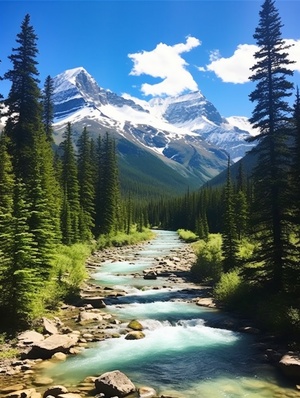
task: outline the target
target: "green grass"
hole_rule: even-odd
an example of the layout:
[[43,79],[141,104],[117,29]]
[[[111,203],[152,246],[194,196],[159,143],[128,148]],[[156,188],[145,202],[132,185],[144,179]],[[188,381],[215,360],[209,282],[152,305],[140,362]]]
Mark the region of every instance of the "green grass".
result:
[[138,232],[133,228],[129,235],[124,232],[119,232],[113,235],[100,235],[97,241],[97,249],[102,249],[107,247],[133,245],[145,241],[153,239],[155,235],[151,230],[145,228],[142,232]]
[[198,236],[193,232],[188,230],[182,229],[178,229],[177,232],[180,238],[181,239],[188,243],[190,243],[194,242],[198,240]]

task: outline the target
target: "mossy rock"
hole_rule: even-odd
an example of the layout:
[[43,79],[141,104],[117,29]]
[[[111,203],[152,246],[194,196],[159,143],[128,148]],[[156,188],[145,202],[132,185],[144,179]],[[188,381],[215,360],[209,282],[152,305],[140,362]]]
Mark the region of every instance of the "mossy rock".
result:
[[136,340],[141,339],[145,337],[145,334],[143,332],[139,331],[131,331],[133,332],[129,332],[125,337],[126,340]]
[[129,324],[128,323],[128,328],[133,329],[131,330],[139,331],[143,330],[143,327],[139,321],[135,320],[131,320]]

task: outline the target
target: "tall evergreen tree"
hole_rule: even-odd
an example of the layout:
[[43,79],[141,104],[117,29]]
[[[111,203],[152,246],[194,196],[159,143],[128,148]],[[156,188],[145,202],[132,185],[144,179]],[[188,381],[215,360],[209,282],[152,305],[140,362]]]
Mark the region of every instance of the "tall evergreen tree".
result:
[[249,218],[249,214],[247,198],[246,187],[246,178],[243,169],[243,162],[240,160],[238,173],[237,178],[236,190],[234,200],[235,204],[234,209],[235,207],[235,222],[236,226],[237,238],[240,240],[247,234],[248,230]]
[[117,161],[116,154],[115,142],[107,133],[102,143],[99,140],[97,151],[98,156],[99,174],[100,176],[97,190],[96,203],[96,232],[103,234],[108,234],[117,230],[122,227],[120,218],[121,214],[120,209],[120,197],[119,182]]
[[[78,175],[76,158],[72,138],[72,131],[71,124],[68,122],[64,135],[64,141],[60,144],[63,150],[62,161],[62,173],[61,182],[64,199],[63,197],[62,219],[62,234],[63,232],[62,242],[68,244],[80,241],[79,221],[80,209],[79,192]],[[66,237],[66,231],[69,231],[68,234],[70,233],[71,228],[71,236]]]
[[230,157],[228,157],[227,180],[225,190],[225,208],[223,218],[222,242],[223,262],[223,266],[224,272],[228,272],[233,269],[237,266],[237,257],[238,247],[236,237],[236,228],[234,216],[233,190],[230,172]]
[[8,108],[7,114],[8,118],[5,128],[10,143],[9,148],[12,158],[14,173],[17,179],[25,184],[22,192],[25,196],[24,200],[28,205],[28,226],[38,248],[39,262],[41,266],[40,273],[46,276],[45,270],[50,267],[51,254],[55,240],[55,236],[59,235],[59,205],[57,199],[57,185],[54,174],[53,163],[53,152],[45,134],[42,118],[41,94],[38,84],[39,83],[36,57],[38,52],[36,41],[37,37],[30,23],[30,18],[27,13],[21,25],[21,31],[17,36],[18,47],[13,49],[13,54],[9,57],[14,67],[5,74],[5,78],[11,81],[11,88],[5,103]]
[[12,168],[11,158],[7,151],[7,140],[3,132],[0,138],[0,308],[6,308],[10,300],[10,286],[9,282],[10,268],[12,264],[12,248],[14,237],[13,223],[14,187],[15,181]]
[[295,293],[299,298],[300,288],[300,274],[299,270],[300,248],[300,96],[299,89],[297,86],[296,98],[294,106],[294,123],[293,136],[292,159],[290,185],[291,219],[291,223],[293,231],[294,251],[292,259],[295,259],[290,265],[288,276],[289,291]]
[[53,141],[53,129],[52,124],[53,126],[54,112],[54,108],[52,100],[54,89],[53,85],[53,81],[51,77],[47,76],[44,86],[42,103],[43,105],[43,121],[45,133],[48,140],[51,144]]
[[94,227],[95,201],[95,178],[93,160],[92,145],[88,130],[84,127],[83,131],[79,138],[77,145],[78,149],[78,173],[79,191],[79,195],[81,210],[80,222],[81,238],[83,240],[89,240],[92,236],[92,231]]
[[37,37],[33,28],[30,24],[30,17],[27,13],[21,25],[21,31],[17,36],[16,40],[20,47],[13,48],[13,53],[9,58],[13,64],[13,68],[4,74],[4,78],[11,81],[11,88],[5,103],[8,108],[7,114],[6,133],[10,138],[14,169],[17,178],[22,178],[25,184],[32,175],[32,164],[33,160],[31,154],[35,144],[34,139],[35,134],[41,131],[41,111],[39,83],[36,57],[38,53],[37,44],[36,45]]
[[262,275],[265,283],[269,282],[274,290],[279,290],[283,288],[283,275],[289,248],[289,237],[285,222],[287,206],[286,200],[288,159],[287,137],[290,108],[286,98],[290,96],[293,85],[287,80],[293,73],[289,67],[292,62],[288,58],[287,50],[291,47],[286,45],[281,37],[281,20],[273,0],[265,0],[260,11],[260,19],[254,35],[259,49],[255,54],[256,64],[252,67],[253,75],[249,78],[256,84],[256,88],[250,95],[250,100],[256,103],[250,122],[261,131],[254,139],[260,142],[256,149],[258,156],[258,162],[254,172],[254,222],[256,235],[260,241],[260,247],[256,254],[256,261],[263,264],[263,271]]

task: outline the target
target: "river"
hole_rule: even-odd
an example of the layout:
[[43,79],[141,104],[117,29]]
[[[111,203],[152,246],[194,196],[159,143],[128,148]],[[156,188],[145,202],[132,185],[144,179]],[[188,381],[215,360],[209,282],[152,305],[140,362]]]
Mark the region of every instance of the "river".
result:
[[115,327],[117,331],[125,327],[131,319],[138,319],[144,327],[145,338],[138,340],[125,340],[124,335],[119,338],[113,338],[93,344],[80,354],[69,358],[66,362],[59,364],[49,371],[51,376],[58,382],[78,383],[87,376],[99,375],[107,371],[118,369],[123,372],[137,385],[147,385],[156,389],[160,395],[166,395],[178,398],[223,398],[258,397],[267,398],[300,397],[299,393],[284,381],[273,367],[263,360],[253,336],[223,329],[208,327],[208,321],[223,316],[219,311],[197,306],[191,299],[191,294],[182,285],[166,286],[165,279],[146,280],[141,277],[133,277],[133,273],[140,272],[156,263],[154,258],[168,255],[170,250],[179,249],[183,244],[175,232],[165,231],[157,231],[156,239],[145,245],[131,261],[109,262],[102,264],[94,275],[95,282],[111,287],[120,287],[128,293],[124,296],[110,301],[105,311],[115,314],[123,323]]

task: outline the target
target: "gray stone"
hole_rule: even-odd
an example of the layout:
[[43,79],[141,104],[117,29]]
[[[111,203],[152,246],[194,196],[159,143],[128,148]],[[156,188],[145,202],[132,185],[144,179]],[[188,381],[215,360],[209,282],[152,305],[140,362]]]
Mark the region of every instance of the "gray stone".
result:
[[43,318],[43,325],[44,333],[53,335],[54,334],[58,334],[58,330],[54,323],[50,320],[44,317]]
[[157,397],[157,393],[156,392],[153,388],[145,386],[143,386],[138,389],[139,397],[140,398],[153,398]]
[[81,301],[81,305],[85,306],[86,305],[90,305],[94,308],[105,308],[106,306],[106,305],[103,300],[105,298],[103,297],[96,296],[94,297],[82,297]]
[[100,314],[86,311],[81,311],[78,316],[78,322],[82,323],[86,323],[93,322],[102,321],[103,318],[102,317]]
[[31,349],[27,354],[27,357],[33,359],[41,358],[42,359],[48,359],[52,357],[55,353],[59,352],[68,353],[71,347],[75,346],[78,340],[78,336],[72,335],[62,335],[56,334],[58,335],[53,335],[47,338],[41,342],[33,345]]
[[98,377],[95,381],[95,387],[97,393],[102,393],[106,396],[111,397],[115,396],[119,397],[123,397],[135,391],[136,391],[136,387],[128,377],[123,373],[117,370],[111,372],[107,372]]
[[44,340],[44,336],[40,333],[37,332],[33,330],[28,330],[18,335],[18,340],[22,343],[28,345],[30,345],[41,341]]

